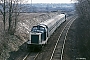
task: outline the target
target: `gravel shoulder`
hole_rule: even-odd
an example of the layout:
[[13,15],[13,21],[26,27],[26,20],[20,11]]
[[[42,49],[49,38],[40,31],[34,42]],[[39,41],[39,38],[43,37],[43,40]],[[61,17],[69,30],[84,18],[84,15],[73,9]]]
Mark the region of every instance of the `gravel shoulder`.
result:
[[78,48],[77,49],[78,42],[76,38],[77,34],[76,35],[77,29],[76,30],[77,22],[79,20],[75,20],[71,26],[69,30],[66,42],[65,47],[64,53],[63,57],[64,55],[63,59],[66,60],[76,60],[77,57],[79,57]]
[[[68,33],[67,40],[66,41],[64,53],[63,60],[80,60],[81,59],[86,60],[84,59],[89,60],[90,58],[88,57],[90,57],[89,53],[90,55],[90,52],[88,52],[90,48],[89,47],[87,44],[89,43],[86,43],[90,41],[88,40],[90,39],[86,38],[90,36],[86,36],[90,33],[89,32],[88,30],[90,29],[86,27],[85,27],[87,23],[84,22],[86,21],[84,21],[79,18],[75,20],[72,25]],[[84,32],[88,32],[87,34]],[[87,28],[87,30],[85,29]],[[89,26],[89,25],[88,24],[88,26]],[[88,49],[87,50],[87,48],[88,48]]]

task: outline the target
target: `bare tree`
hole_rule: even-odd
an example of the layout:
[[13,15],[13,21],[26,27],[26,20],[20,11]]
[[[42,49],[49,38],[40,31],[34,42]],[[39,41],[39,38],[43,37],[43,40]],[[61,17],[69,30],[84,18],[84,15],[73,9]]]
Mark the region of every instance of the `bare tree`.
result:
[[89,29],[90,25],[90,0],[78,0],[79,2],[76,6],[76,7],[78,14],[79,18],[78,19],[77,31],[78,33],[77,34],[77,38],[79,42],[79,43],[78,47],[79,45],[79,50],[82,56],[87,58],[87,60],[90,60],[90,56],[89,58],[90,54],[90,51],[89,53],[90,49],[90,27]]
[[6,4],[5,5],[6,1],[5,0],[1,0],[0,3],[0,7],[1,5],[2,9],[0,9],[1,14],[3,15],[3,19],[4,27],[4,32],[5,30],[5,25],[6,19],[5,21],[6,13],[5,7],[6,8],[5,6]]
[[10,0],[9,3],[9,26],[8,31],[10,32],[11,31],[11,27],[12,17],[13,12],[12,11],[12,0]]
[[77,11],[80,17],[81,16],[86,16],[86,17],[90,15],[90,13],[87,12],[90,12],[90,8],[89,10],[90,6],[89,2],[90,4],[89,0],[78,0],[79,2],[77,6],[76,7]]
[[[5,30],[5,26],[7,25],[5,23],[6,23],[6,18],[8,16],[8,19],[7,20],[8,20],[8,28],[7,27],[8,31],[10,34],[14,34],[16,28],[18,18],[20,11],[21,8],[24,8],[20,6],[28,1],[27,0],[24,0],[24,1],[23,0],[0,0],[0,6],[2,6],[2,8],[0,8],[0,11],[2,14],[3,15],[4,30]],[[7,16],[6,16],[7,13]],[[2,8],[4,8],[2,9]],[[6,11],[7,10],[7,11]]]
[[17,25],[18,17],[20,13],[20,9],[21,9],[19,2],[21,1],[17,0],[14,0],[13,3],[12,8],[13,6],[12,13],[12,19],[13,19],[12,23],[9,24],[11,24],[10,28],[12,31],[12,33],[14,33]]

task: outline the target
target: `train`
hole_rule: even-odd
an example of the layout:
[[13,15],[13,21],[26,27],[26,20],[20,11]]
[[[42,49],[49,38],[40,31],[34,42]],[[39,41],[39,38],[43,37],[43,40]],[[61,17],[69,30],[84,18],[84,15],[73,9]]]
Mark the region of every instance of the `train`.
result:
[[33,26],[29,34],[29,41],[28,39],[27,44],[28,48],[33,48],[31,47],[35,46],[33,47],[38,46],[41,48],[42,46],[47,44],[48,40],[53,33],[57,28],[58,27],[64,22],[66,21],[66,15],[64,14],[61,14],[57,15],[57,16],[50,19],[45,20],[47,21],[42,22],[39,24],[35,26]]

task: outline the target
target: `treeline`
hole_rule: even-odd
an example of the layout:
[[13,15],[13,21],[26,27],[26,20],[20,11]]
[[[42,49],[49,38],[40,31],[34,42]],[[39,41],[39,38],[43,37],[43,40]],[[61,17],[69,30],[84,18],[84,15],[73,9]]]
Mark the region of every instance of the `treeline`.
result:
[[77,37],[76,35],[78,42],[78,48],[80,53],[82,57],[82,58],[86,58],[86,60],[90,60],[90,0],[78,0],[79,2],[80,3],[76,4],[76,9],[79,17],[77,27]]

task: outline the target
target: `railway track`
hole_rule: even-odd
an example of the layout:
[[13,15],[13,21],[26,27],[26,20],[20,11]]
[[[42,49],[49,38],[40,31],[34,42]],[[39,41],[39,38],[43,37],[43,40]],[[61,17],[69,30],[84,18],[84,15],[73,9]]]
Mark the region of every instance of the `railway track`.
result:
[[63,29],[60,35],[59,36],[54,48],[52,54],[50,58],[50,60],[63,60],[63,55],[66,41],[68,32],[70,28],[70,27],[73,22],[77,17],[73,17],[73,21],[72,18],[66,25]]
[[[48,54],[49,55],[48,58],[42,56],[48,55],[47,54],[45,54],[46,52],[48,53],[49,51],[47,52],[47,50],[45,51],[45,49],[43,49],[43,51],[40,52],[37,52],[38,53],[30,52],[30,53],[28,53],[22,59],[18,59],[18,60],[63,60],[63,53],[64,53],[65,43],[67,38],[67,34],[68,34],[68,32],[71,25],[73,22],[78,17],[72,16],[68,18],[68,21],[62,30],[61,31],[59,35],[59,36],[56,42],[54,48],[52,49],[53,51],[50,51],[51,53],[50,53],[51,55]],[[70,19],[70,20],[69,20]]]
[[29,53],[22,59],[25,60],[36,60],[36,59],[39,54],[40,53],[31,53],[33,52]]
[[39,54],[39,52],[28,52],[24,54],[23,54],[16,59],[14,60],[36,60],[36,59]]

